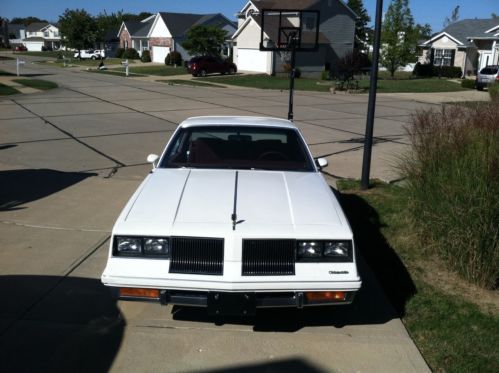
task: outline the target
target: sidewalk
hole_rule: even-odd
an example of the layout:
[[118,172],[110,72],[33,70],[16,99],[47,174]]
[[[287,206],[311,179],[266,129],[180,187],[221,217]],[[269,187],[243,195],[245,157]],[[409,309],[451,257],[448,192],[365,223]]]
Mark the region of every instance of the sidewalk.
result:
[[13,80],[18,79],[24,79],[27,77],[19,76],[20,77],[14,76],[0,76],[0,83],[11,87],[14,88],[20,92],[20,93],[25,94],[35,93],[42,92],[39,90],[34,88],[28,87],[13,81]]

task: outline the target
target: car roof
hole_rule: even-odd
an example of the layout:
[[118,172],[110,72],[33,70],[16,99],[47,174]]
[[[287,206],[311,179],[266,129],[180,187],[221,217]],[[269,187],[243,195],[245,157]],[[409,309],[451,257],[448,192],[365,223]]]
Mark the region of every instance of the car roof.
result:
[[291,121],[283,119],[270,117],[242,116],[201,116],[197,117],[192,117],[187,119],[179,125],[184,128],[199,126],[247,126],[270,127],[291,128],[296,130],[296,126]]

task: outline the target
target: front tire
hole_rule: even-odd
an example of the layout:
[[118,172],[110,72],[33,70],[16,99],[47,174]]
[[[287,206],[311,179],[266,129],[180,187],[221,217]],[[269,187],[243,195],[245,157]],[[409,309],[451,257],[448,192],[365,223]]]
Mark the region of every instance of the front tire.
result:
[[90,57],[93,59],[91,60],[96,60],[96,57],[94,56]]
[[199,74],[198,75],[198,76],[205,77],[206,77],[207,73],[206,70],[202,69],[204,70],[201,70]]
[[229,75],[234,75],[235,73],[235,69],[234,68],[230,68],[229,71]]

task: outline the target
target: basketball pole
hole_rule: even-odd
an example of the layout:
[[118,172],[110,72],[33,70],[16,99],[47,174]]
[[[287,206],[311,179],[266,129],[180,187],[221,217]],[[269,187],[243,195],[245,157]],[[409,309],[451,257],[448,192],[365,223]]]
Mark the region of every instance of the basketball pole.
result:
[[373,53],[372,68],[370,82],[370,86],[367,118],[364,144],[363,163],[362,168],[361,189],[365,190],[369,188],[369,183],[371,162],[373,138],[373,132],[375,113],[378,74],[379,56],[381,34],[382,14],[383,0],[377,0],[376,13],[374,46]]
[[289,103],[288,116],[288,120],[293,121],[294,116],[293,111],[293,105],[294,89],[296,66],[296,57],[295,59],[296,54],[295,45],[294,41],[291,41],[291,63],[290,84]]

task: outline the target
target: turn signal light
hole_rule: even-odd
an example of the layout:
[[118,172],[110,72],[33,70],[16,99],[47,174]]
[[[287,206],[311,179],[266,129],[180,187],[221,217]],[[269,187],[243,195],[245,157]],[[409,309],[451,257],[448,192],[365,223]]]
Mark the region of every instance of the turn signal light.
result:
[[120,287],[119,292],[120,297],[135,297],[146,298],[159,299],[160,297],[160,291],[157,289],[135,288],[121,288]]
[[338,301],[344,301],[346,298],[346,292],[338,291],[328,291],[326,292],[307,292],[306,291],[305,296],[308,301],[329,301],[333,300]]

